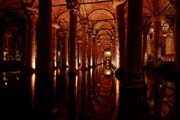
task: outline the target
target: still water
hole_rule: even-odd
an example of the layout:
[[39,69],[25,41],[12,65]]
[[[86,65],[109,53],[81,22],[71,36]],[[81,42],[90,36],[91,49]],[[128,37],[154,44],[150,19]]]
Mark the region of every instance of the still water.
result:
[[[165,118],[174,108],[174,91],[175,87],[173,83],[170,82],[145,73],[146,90],[134,90],[130,91],[120,89],[120,81],[115,78],[113,73],[110,75],[105,75],[103,63],[95,68],[93,68],[83,71],[81,70],[77,71],[74,81],[73,87],[71,87],[71,78],[69,78],[67,70],[62,70],[58,69],[54,70],[51,81],[52,81],[52,104],[53,106],[50,112],[51,118],[48,119],[59,120],[65,120],[69,119],[78,120],[120,120],[118,119],[126,120],[134,118],[145,120],[144,118],[153,119],[158,118]],[[1,97],[1,114],[0,119],[9,119],[13,114],[14,118],[35,119],[34,113],[35,109],[36,101],[35,97],[36,91],[36,74],[34,73],[30,74],[30,75],[20,70],[13,71],[4,71],[0,73]],[[145,92],[145,94],[141,94],[141,92]],[[46,101],[45,99],[40,102]]]

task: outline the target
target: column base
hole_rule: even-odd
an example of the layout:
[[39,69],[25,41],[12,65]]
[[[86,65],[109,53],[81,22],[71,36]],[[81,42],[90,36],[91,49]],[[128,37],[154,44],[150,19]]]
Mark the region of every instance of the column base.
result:
[[131,75],[124,77],[124,78],[121,82],[121,88],[146,88],[145,80],[144,79],[144,75],[142,74],[138,74],[140,75]]
[[141,75],[139,74],[140,75],[126,76],[120,83],[120,111],[119,115],[121,119],[133,119],[144,120],[149,117],[148,114],[147,93],[146,95],[147,91],[146,86],[142,73]]

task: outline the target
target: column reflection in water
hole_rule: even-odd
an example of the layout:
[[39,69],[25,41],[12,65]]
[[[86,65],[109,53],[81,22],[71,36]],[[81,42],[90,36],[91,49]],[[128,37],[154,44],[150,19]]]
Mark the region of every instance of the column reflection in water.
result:
[[92,86],[93,74],[93,69],[91,67],[90,71],[89,75],[90,73],[89,78],[89,88],[88,86],[89,90],[89,95],[93,94],[92,93]]
[[75,81],[75,96],[77,100],[78,92],[78,84],[79,80],[77,75],[76,74]]
[[118,111],[119,105],[120,91],[120,81],[117,79],[115,79],[116,83],[116,104],[115,111]]
[[[32,108],[34,108],[34,103],[35,91],[35,87],[36,75],[34,72],[31,76],[31,95],[32,101],[31,99],[32,104]],[[53,96],[55,99],[56,91],[56,80],[57,74],[57,70],[54,70],[53,81],[53,92],[54,96]]]
[[89,78],[90,76],[89,81],[89,85],[88,89],[89,87],[88,96],[88,106],[90,106],[89,110],[90,109],[92,112],[92,105],[93,91],[94,90],[93,83],[93,78],[94,70],[95,69],[91,68],[90,71],[89,75],[90,74]]
[[57,78],[58,70],[56,68],[53,73],[53,94],[52,92],[53,96],[53,103],[55,106],[56,102],[57,94],[56,92],[57,88],[56,90],[57,85],[56,87],[57,82]]
[[31,76],[31,88],[32,102],[32,108],[34,108],[34,103],[35,89],[35,82],[36,76],[34,72]]
[[173,82],[164,80],[164,79],[157,78],[157,76],[149,75],[150,74],[145,74],[147,90],[147,101],[150,112],[151,113],[149,114],[155,118],[166,118],[166,117],[171,115],[175,107],[174,103],[175,97],[175,86]]

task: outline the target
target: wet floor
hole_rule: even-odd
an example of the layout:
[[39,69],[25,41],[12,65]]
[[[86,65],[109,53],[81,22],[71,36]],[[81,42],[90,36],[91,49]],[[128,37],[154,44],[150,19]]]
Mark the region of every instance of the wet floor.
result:
[[[122,88],[119,80],[114,77],[113,73],[109,75],[105,75],[104,70],[103,64],[94,68],[88,69],[84,71],[79,70],[76,75],[74,79],[74,89],[70,88],[70,84],[71,80],[68,76],[67,71],[57,70],[54,71],[54,75],[52,79],[53,83],[52,91],[53,107],[50,113],[52,120],[66,120],[70,119],[75,120],[134,120],[159,120],[167,118],[171,120],[171,115],[174,110],[174,106],[175,86],[173,82],[166,81],[159,77],[145,72],[145,79],[146,87],[137,89],[131,88]],[[1,111],[0,120],[6,120],[13,116],[14,118],[35,119],[34,112],[35,99],[34,99],[36,90],[35,87],[36,75],[34,74],[29,75],[21,71],[15,70],[17,71],[1,72],[1,83],[0,81],[1,89]]]

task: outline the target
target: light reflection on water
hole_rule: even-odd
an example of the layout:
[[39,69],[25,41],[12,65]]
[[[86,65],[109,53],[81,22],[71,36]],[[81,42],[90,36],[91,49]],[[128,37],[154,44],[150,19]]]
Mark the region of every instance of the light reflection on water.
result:
[[[102,72],[99,67],[98,69],[95,73],[94,75],[94,70],[92,69],[91,68],[88,72],[87,70],[85,76],[86,85],[85,83],[86,89],[82,89],[82,73],[81,71],[76,75],[75,80],[75,96],[78,103],[75,104],[79,103],[78,107],[82,107],[80,105],[82,94],[81,95],[82,90],[86,90],[85,92],[85,96],[90,95],[91,100],[90,99],[87,104],[91,104],[91,106],[86,105],[87,109],[88,110],[89,110],[98,106],[98,110],[102,109],[100,105],[97,101],[94,100],[98,99],[107,100],[110,98],[104,99],[103,95],[108,95],[106,94],[110,92],[107,90],[111,90],[113,89],[109,89],[114,86],[116,88],[115,89],[114,93],[115,97],[111,97],[115,103],[115,106],[111,106],[111,107],[115,107],[114,113],[115,112],[119,110],[120,88],[120,81],[116,79],[112,78],[104,79],[102,74],[100,73]],[[165,117],[169,112],[169,111],[173,109],[173,104],[175,97],[175,92],[174,94],[175,87],[174,83],[173,83],[169,81],[165,81],[161,79],[160,78],[158,83],[156,78],[149,76],[148,77],[145,73],[145,81],[147,89],[147,101],[150,109],[153,111],[152,114],[157,114],[152,110],[154,110],[158,107],[154,106],[156,105],[154,95],[156,93],[158,93],[161,103],[160,113],[162,117]],[[12,88],[12,83],[16,85],[27,79],[21,77],[20,73],[19,71],[13,72],[15,71],[11,72],[3,72],[2,75],[2,79],[1,77],[3,84],[1,85],[6,86],[2,89],[8,91],[10,86],[9,87],[10,83]],[[31,76],[31,97],[32,107],[34,107],[35,87],[36,75],[34,72]],[[63,97],[67,97],[69,92],[67,91],[69,90],[68,86],[70,81],[68,79],[67,70],[64,78],[65,84],[63,84],[64,86],[65,96]],[[53,79],[53,91],[55,92],[57,81],[57,76],[60,75],[58,71],[55,70],[53,74],[54,74]],[[116,84],[111,84],[114,82],[112,82],[114,79],[115,83]],[[93,93],[93,90],[94,91],[99,94],[97,94]],[[92,101],[95,101],[94,104],[89,102],[93,102]],[[101,97],[99,96],[94,96],[97,95],[101,95]],[[19,89],[19,86],[16,88]],[[96,75],[96,77],[92,76]],[[99,91],[95,91],[97,90],[99,90]],[[86,100],[90,98],[85,99]]]
[[120,93],[120,81],[116,79],[115,78],[116,84],[116,104],[115,111],[118,111],[119,107],[119,103]]
[[31,89],[32,103],[32,108],[34,108],[34,104],[35,90],[35,82],[36,76],[34,72],[31,76]]
[[[150,76],[146,74],[145,75],[145,80],[147,88],[147,101],[149,105],[150,111],[150,112],[152,115],[156,115],[158,113],[155,111],[159,110],[159,113],[162,118],[167,116],[169,112],[174,109],[175,92],[175,87],[174,83],[165,80],[161,78],[158,78],[154,76]],[[156,102],[159,101],[158,103]],[[157,100],[158,99],[160,100]]]
[[75,95],[77,98],[78,92],[78,76],[76,74],[75,83]]

